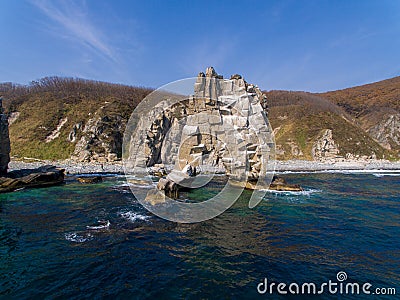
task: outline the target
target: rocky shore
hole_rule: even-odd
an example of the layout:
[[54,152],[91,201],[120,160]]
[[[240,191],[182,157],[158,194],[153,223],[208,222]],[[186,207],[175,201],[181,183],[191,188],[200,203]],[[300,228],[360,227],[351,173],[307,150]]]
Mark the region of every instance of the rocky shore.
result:
[[[275,171],[280,172],[290,171],[295,172],[308,172],[331,171],[337,171],[356,170],[360,171],[365,170],[396,170],[400,171],[400,161],[392,162],[385,160],[371,160],[367,162],[353,161],[336,162],[334,163],[311,161],[293,160],[288,161],[277,161]],[[54,165],[65,170],[65,174],[113,173],[124,174],[124,169],[121,161],[110,163],[78,163],[71,160],[60,160],[56,161],[36,160],[32,162],[12,160],[9,164],[9,171],[14,170],[30,168],[36,168],[47,165]]]
[[349,160],[337,162],[331,162],[309,161],[299,160],[277,161],[275,171],[278,172],[283,172],[287,171],[300,172],[302,171],[307,172],[330,171],[348,171],[355,170],[359,171],[366,170],[364,171],[381,170],[400,170],[400,161],[392,162],[385,160],[374,160],[369,160],[362,161],[358,160]]
[[124,172],[122,162],[119,161],[111,163],[104,163],[82,162],[77,162],[70,160],[57,160],[53,161],[45,160],[34,160],[30,161],[26,160],[22,161],[18,160],[11,160],[8,166],[10,171],[13,170],[23,169],[30,168],[37,168],[42,166],[51,164],[63,169],[65,169],[65,174],[83,174],[106,173],[116,173],[123,174]]

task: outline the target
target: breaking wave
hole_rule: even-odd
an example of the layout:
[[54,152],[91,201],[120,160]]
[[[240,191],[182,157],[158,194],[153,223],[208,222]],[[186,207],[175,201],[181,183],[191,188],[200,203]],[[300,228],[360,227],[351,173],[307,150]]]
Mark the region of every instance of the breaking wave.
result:
[[300,195],[309,196],[312,194],[317,193],[321,193],[322,191],[323,190],[313,189],[309,189],[301,191],[279,191],[267,189],[268,190],[263,190],[265,191],[272,194],[290,195]]
[[120,213],[120,216],[128,220],[133,223],[137,221],[146,221],[151,218],[149,217],[151,216],[142,215],[138,213],[132,211],[128,211],[126,212]]
[[83,243],[87,241],[89,241],[93,239],[93,235],[89,233],[85,234],[79,234],[75,232],[71,232],[73,233],[66,233],[65,235],[65,239],[69,241],[79,243]]
[[374,173],[372,174],[376,177],[393,176],[400,176],[400,172],[398,173]]
[[109,228],[110,224],[110,221],[106,220],[106,221],[99,220],[96,225],[89,225],[85,227],[88,229],[93,230],[97,230],[102,229]]

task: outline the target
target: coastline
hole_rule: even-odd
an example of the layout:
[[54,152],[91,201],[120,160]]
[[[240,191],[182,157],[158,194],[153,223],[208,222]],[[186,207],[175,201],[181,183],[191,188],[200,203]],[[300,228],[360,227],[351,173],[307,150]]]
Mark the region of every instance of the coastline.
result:
[[350,160],[337,162],[331,161],[324,162],[316,161],[294,160],[289,160],[287,161],[277,161],[275,171],[278,172],[311,172],[334,171],[359,171],[371,172],[379,170],[392,171],[400,171],[400,161],[392,162],[385,160],[364,160],[366,161],[358,160]]
[[[388,171],[400,171],[400,161],[392,162],[385,160],[353,161],[329,162],[310,161],[298,160],[289,160],[287,161],[276,161],[275,172],[279,173],[288,172],[339,172],[343,171],[366,172],[372,172],[381,170]],[[58,160],[54,161],[44,160],[33,160],[31,162],[12,160],[9,164],[9,171],[19,169],[26,169],[37,168],[46,165],[54,165],[65,170],[66,175],[83,174],[110,173],[117,174],[124,174],[124,170],[122,162],[118,161],[111,163],[97,163],[93,162],[87,163],[80,163],[70,160]]]

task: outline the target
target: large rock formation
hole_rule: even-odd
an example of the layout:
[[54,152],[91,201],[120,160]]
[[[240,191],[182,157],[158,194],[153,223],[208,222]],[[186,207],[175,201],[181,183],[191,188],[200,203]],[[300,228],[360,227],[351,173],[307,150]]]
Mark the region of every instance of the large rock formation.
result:
[[138,139],[130,147],[128,160],[135,166],[145,168],[160,163],[178,165],[181,170],[187,162],[205,169],[210,166],[225,168],[228,175],[233,175],[239,179],[258,180],[261,169],[267,167],[261,161],[271,159],[274,154],[274,145],[266,113],[266,98],[257,86],[248,83],[239,75],[234,75],[228,80],[223,80],[211,66],[204,74],[200,72],[194,85],[194,93],[188,97],[184,97],[178,100],[166,97],[156,105],[142,110],[148,115],[140,116],[140,123],[136,126],[139,133],[135,135]]
[[3,113],[2,103],[2,99],[0,96],[0,175],[3,175],[7,173],[8,165],[8,164],[10,160],[10,144],[8,128],[8,122],[7,115]]

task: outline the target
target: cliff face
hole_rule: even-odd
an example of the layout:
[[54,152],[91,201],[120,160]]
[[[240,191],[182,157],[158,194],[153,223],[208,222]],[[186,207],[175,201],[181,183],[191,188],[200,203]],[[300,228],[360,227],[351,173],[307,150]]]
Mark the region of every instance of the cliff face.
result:
[[2,98],[0,98],[0,175],[2,175],[6,173],[8,168],[8,164],[10,160],[10,155],[9,157],[10,149],[10,144],[8,126],[8,122],[7,115],[3,113],[2,102]]
[[312,153],[315,160],[324,161],[322,160],[338,158],[337,157],[340,151],[339,150],[337,145],[335,145],[335,142],[332,137],[332,130],[330,129],[326,129],[324,133],[322,135],[314,144],[312,149]]
[[368,128],[367,127],[367,132],[375,139],[385,148],[389,150],[400,150],[400,113],[393,113],[389,114],[386,114],[381,117],[380,120]]
[[[102,163],[116,161],[121,157],[121,153],[123,134],[126,124],[126,119],[117,115],[111,115],[96,113],[95,117],[88,119],[86,123],[82,122],[75,124],[68,136],[68,141],[73,143],[77,140],[74,151],[71,157],[74,160],[81,162],[97,161]],[[80,136],[79,140],[76,139]]]
[[[202,166],[216,166],[225,168],[227,173],[239,177],[246,175],[249,180],[257,180],[262,167],[266,167],[262,162],[271,158],[274,154],[274,145],[266,112],[266,98],[257,86],[248,83],[239,75],[234,75],[228,80],[224,80],[211,66],[205,73],[199,73],[195,83],[193,95],[175,102],[170,99],[166,99],[141,118],[140,122],[137,126],[140,132],[139,137],[130,147],[130,160],[142,167],[149,167],[160,162],[169,165],[178,164],[181,169],[187,162]],[[143,147],[143,151],[135,150]]]

